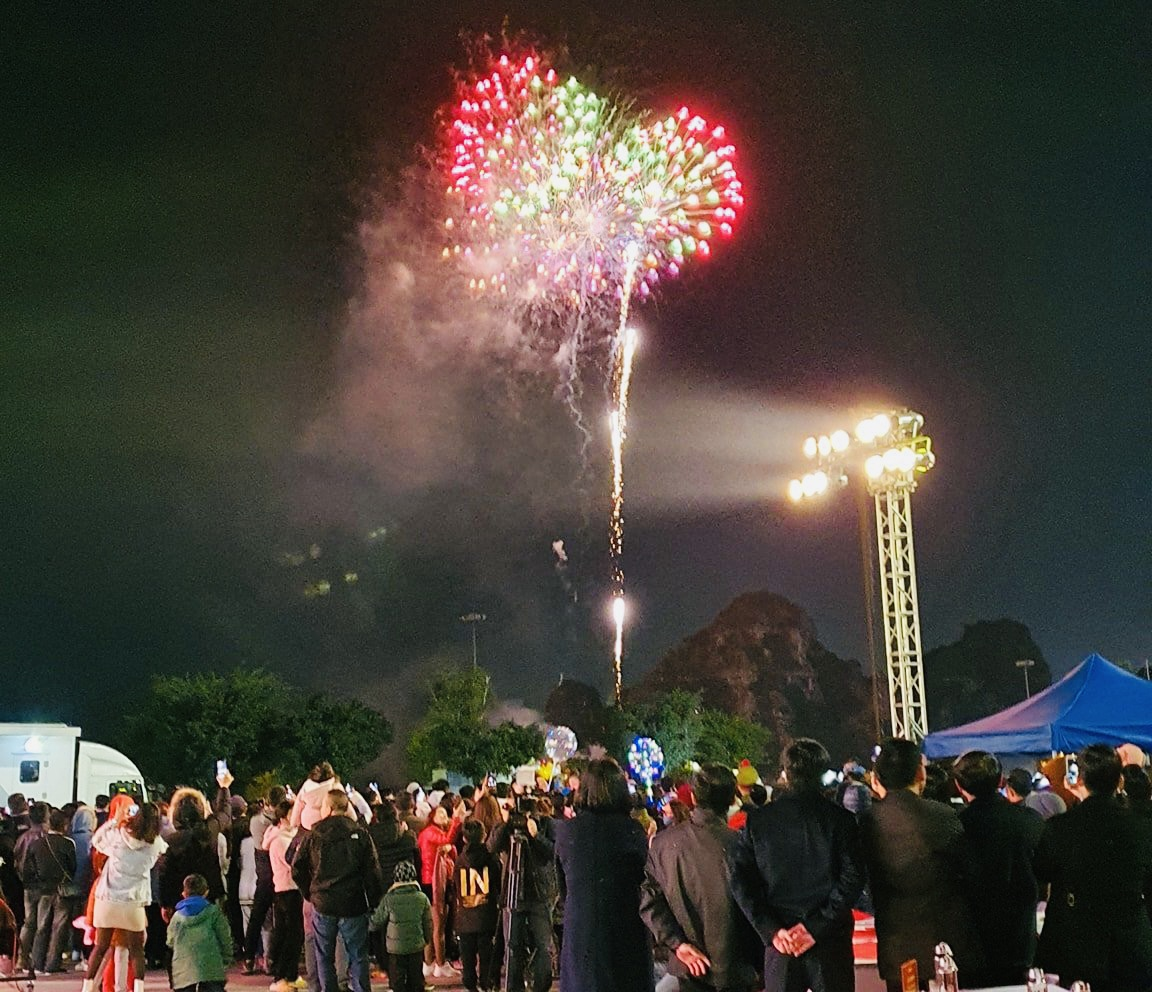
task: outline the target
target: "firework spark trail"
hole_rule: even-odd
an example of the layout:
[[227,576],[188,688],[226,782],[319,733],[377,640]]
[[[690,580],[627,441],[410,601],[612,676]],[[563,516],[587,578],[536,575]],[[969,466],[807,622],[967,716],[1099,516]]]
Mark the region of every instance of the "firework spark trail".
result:
[[623,627],[626,609],[623,564],[623,504],[624,500],[623,445],[626,438],[628,399],[636,341],[635,331],[627,326],[632,287],[638,265],[639,247],[633,242],[625,250],[625,271],[616,341],[614,346],[615,364],[613,377],[614,407],[610,419],[613,471],[610,530],[613,582],[613,616],[615,627],[614,662],[614,692],[617,705],[621,703],[622,683]]

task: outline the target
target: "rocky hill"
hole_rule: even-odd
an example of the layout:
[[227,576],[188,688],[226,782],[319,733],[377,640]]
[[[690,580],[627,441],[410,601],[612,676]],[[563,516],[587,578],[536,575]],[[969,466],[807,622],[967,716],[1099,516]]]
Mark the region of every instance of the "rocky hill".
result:
[[851,755],[864,758],[874,742],[871,684],[858,662],[841,659],[820,645],[813,622],[802,609],[778,594],[762,591],[744,594],[732,602],[708,626],[691,635],[666,655],[627,696],[641,701],[676,688],[701,693],[701,704],[760,722],[772,731],[775,740],[784,742],[803,735],[823,741],[837,763]]

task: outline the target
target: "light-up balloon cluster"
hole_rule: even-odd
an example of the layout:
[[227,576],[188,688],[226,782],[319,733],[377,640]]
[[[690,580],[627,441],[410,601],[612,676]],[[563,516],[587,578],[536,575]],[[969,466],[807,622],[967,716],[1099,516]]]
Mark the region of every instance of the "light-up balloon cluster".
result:
[[633,777],[643,782],[645,786],[650,788],[653,782],[659,779],[663,773],[664,765],[664,755],[662,749],[654,739],[644,736],[638,736],[633,739],[628,752],[628,764]]
[[633,290],[646,296],[661,274],[675,275],[690,258],[709,256],[714,239],[730,235],[743,201],[742,186],[733,163],[735,151],[722,126],[712,126],[685,107],[664,119],[637,115],[592,92],[573,77],[563,78],[534,55],[513,59],[506,55],[492,61],[484,75],[464,81],[448,136],[450,215],[445,222],[449,241],[443,253],[466,262],[472,289],[522,299],[586,301],[591,297],[623,293],[628,253],[638,253],[640,271]]

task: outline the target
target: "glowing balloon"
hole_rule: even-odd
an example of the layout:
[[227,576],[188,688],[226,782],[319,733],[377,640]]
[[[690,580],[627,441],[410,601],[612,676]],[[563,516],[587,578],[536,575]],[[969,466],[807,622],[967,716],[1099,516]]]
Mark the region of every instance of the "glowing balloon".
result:
[[563,763],[577,753],[578,743],[576,735],[571,729],[565,726],[551,726],[545,734],[544,748],[546,754],[554,763]]

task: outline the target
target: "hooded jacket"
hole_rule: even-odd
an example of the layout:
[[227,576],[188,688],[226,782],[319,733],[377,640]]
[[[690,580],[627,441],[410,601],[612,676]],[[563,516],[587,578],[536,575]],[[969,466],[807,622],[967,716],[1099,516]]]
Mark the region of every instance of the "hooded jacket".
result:
[[432,939],[432,927],[431,904],[417,882],[397,882],[391,887],[381,900],[371,919],[371,926],[376,929],[386,926],[386,946],[389,954],[400,955],[420,953]]
[[297,793],[291,815],[291,826],[311,830],[321,819],[321,805],[328,792],[341,787],[339,778],[333,777],[320,782],[309,779],[303,783]]
[[316,911],[323,915],[344,918],[367,915],[383,894],[380,868],[376,852],[366,828],[346,816],[332,815],[317,822],[301,843],[292,864],[292,877],[306,901],[312,902]]
[[219,907],[204,897],[198,895],[185,898],[178,902],[167,931],[167,946],[172,949],[171,980],[173,989],[183,989],[205,982],[225,982],[226,969],[232,960],[232,940],[227,919]]
[[284,821],[265,830],[263,843],[269,856],[273,879],[274,892],[295,891],[298,887],[292,877],[292,868],[286,859],[286,852],[297,831]]
[[455,913],[454,928],[457,933],[490,933],[496,931],[498,919],[498,906],[501,887],[501,866],[499,857],[491,853],[482,842],[470,845],[456,858],[452,880]]
[[108,857],[97,883],[95,893],[97,899],[113,902],[148,905],[152,899],[150,872],[169,845],[160,836],[149,844],[133,836],[128,830],[117,825],[114,820],[109,820],[93,834],[92,847]]
[[208,898],[215,901],[224,897],[226,892],[219,859],[218,838],[206,819],[191,824],[177,824],[176,828],[168,837],[168,850],[159,868],[159,892],[161,905],[167,908],[174,908],[181,899],[184,879],[189,874],[200,874],[207,880],[209,887]]

